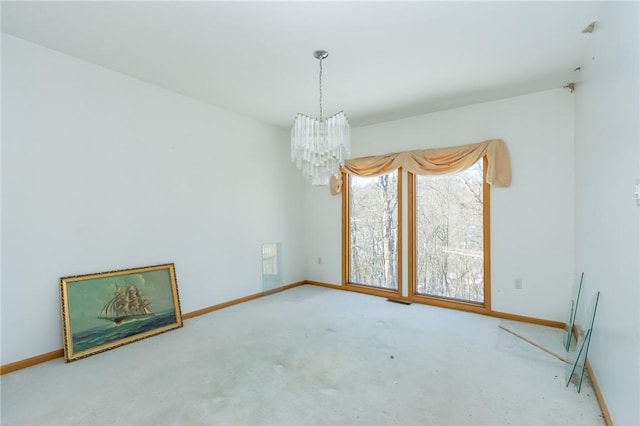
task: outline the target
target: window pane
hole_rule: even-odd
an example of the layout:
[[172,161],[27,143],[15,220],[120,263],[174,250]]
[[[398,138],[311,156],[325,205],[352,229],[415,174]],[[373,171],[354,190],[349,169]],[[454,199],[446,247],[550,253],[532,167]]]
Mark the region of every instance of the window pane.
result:
[[349,177],[349,223],[350,257],[349,282],[387,289],[398,289],[398,255],[397,251],[398,233],[398,170],[391,173],[377,177]]
[[484,261],[483,238],[483,159],[471,168],[459,173],[440,176],[415,176],[416,240],[416,293],[424,295],[456,299],[480,303],[484,303]]

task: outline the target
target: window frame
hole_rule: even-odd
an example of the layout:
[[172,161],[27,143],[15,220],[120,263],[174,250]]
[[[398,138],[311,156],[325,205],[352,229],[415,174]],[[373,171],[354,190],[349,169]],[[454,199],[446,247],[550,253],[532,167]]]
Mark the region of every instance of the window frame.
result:
[[[480,303],[419,294],[415,291],[416,287],[416,248],[415,176],[412,172],[407,172],[406,192],[407,196],[407,217],[403,217],[403,199],[405,192],[403,167],[398,169],[398,286],[397,290],[385,289],[349,282],[350,272],[350,213],[349,208],[350,174],[342,173],[342,267],[342,286],[347,290],[361,293],[447,308],[483,314],[489,314],[493,313],[491,306],[491,253],[490,216],[490,186],[486,181],[488,165],[488,160],[486,154],[483,158],[483,245],[484,277],[484,303]],[[404,256],[408,259],[407,296],[403,296],[403,288],[405,284],[403,280]],[[403,242],[403,227],[407,225],[407,236],[408,242],[405,253]]]
[[417,252],[417,242],[416,205],[415,200],[416,194],[415,175],[409,171],[407,181],[408,195],[408,216],[407,220],[408,230],[408,285],[409,289],[408,296],[411,301],[426,304],[447,308],[451,308],[466,311],[486,314],[491,312],[491,277],[490,236],[490,186],[486,180],[488,160],[484,155],[483,160],[483,260],[484,274],[483,285],[484,299],[482,303],[421,294],[416,292],[417,278],[417,266],[416,262]]
[[402,204],[403,206],[403,169],[398,167],[397,172],[397,215],[398,219],[397,238],[397,282],[398,284],[397,289],[389,289],[357,283],[353,283],[349,281],[350,275],[351,252],[350,223],[350,203],[351,175],[344,173],[342,175],[343,182],[342,189],[342,285],[346,288],[350,290],[378,296],[398,298],[402,298],[403,286],[403,224],[404,222]]

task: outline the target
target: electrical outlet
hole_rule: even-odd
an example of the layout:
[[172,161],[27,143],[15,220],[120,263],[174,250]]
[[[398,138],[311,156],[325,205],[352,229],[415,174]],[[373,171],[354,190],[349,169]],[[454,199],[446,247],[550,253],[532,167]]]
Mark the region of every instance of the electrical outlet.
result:
[[515,279],[514,281],[514,285],[515,289],[521,289],[523,288],[523,284],[522,279]]

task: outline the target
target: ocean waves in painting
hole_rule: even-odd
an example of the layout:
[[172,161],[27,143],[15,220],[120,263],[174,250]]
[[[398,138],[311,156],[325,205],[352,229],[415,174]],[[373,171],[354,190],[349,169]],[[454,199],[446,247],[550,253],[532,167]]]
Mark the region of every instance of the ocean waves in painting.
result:
[[73,352],[76,353],[91,349],[94,349],[102,345],[111,343],[134,336],[172,324],[176,323],[175,312],[172,310],[167,312],[156,314],[151,317],[132,320],[123,322],[119,324],[109,323],[102,326],[96,327],[73,334]]

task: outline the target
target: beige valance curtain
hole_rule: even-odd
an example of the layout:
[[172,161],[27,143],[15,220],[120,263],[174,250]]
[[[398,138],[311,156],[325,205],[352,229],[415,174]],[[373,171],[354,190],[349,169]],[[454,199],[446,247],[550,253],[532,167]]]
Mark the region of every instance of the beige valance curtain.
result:
[[[492,185],[507,187],[511,184],[511,167],[506,144],[501,139],[494,139],[474,144],[452,147],[410,151],[346,160],[344,165],[341,169],[342,172],[358,176],[372,177],[388,173],[400,167],[415,174],[422,175],[434,174],[438,175],[458,172],[469,168],[485,155],[487,159],[487,164],[486,182]],[[337,195],[342,190],[342,176],[331,178],[330,189],[332,194]]]

